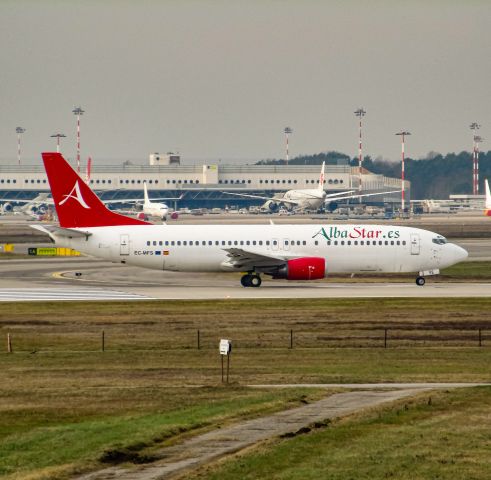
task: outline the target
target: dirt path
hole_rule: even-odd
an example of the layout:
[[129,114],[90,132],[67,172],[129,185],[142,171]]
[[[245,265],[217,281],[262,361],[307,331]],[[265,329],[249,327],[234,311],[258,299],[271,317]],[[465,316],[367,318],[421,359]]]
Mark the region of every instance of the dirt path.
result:
[[161,449],[157,454],[160,459],[151,464],[132,468],[112,467],[76,477],[76,480],[153,480],[168,479],[205,464],[225,455],[233,453],[266,439],[295,432],[319,422],[343,416],[365,408],[377,406],[384,403],[415,395],[424,389],[409,388],[395,391],[360,391],[335,394],[329,397],[316,402],[261,418],[222,428],[189,439],[178,445]]

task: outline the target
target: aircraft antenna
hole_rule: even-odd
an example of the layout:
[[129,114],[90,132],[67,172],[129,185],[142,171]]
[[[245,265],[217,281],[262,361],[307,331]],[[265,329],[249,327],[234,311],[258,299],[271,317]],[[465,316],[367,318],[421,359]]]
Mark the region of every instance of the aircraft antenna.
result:
[[51,134],[51,138],[57,138],[57,151],[59,154],[60,150],[60,138],[64,138],[67,136],[61,133],[57,133],[52,135]]
[[80,116],[84,114],[85,113],[80,106],[79,107],[75,107],[72,111],[77,117],[77,172],[80,173]]
[[[359,119],[359,151],[358,149],[359,157],[358,173],[359,175],[359,195],[363,194],[362,193],[362,118],[366,113],[366,111],[362,108],[360,108],[354,112],[355,114]],[[361,196],[359,200],[361,204]]]
[[22,134],[26,131],[25,128],[21,127],[17,127],[16,129],[17,137],[18,148],[17,151],[18,163],[20,166],[21,162],[21,134]]
[[405,137],[412,134],[407,131],[402,131],[395,134],[401,136],[401,151],[402,155],[401,174],[401,206],[403,215],[405,211],[405,170],[404,166],[405,160]]
[[477,134],[477,130],[481,127],[477,122],[473,122],[470,126],[472,132],[473,138],[473,153],[472,157],[473,161],[473,178],[472,182],[473,186],[473,195],[478,195],[479,190],[478,179],[478,171],[479,167],[478,163],[479,147],[479,142],[483,140]]

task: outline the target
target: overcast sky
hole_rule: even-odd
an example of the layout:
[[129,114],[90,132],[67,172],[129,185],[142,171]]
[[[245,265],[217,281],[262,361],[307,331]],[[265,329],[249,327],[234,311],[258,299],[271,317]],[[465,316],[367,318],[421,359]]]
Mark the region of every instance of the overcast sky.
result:
[[365,107],[363,153],[395,160],[400,157],[399,129],[411,131],[406,150],[409,157],[424,157],[429,151],[460,152],[473,146],[469,123],[476,121],[482,124],[480,134],[491,142],[491,1],[346,1],[206,1],[95,1],[1,0],[0,5],[0,160],[16,162],[17,148],[16,126],[27,128],[21,143],[25,162],[40,161],[40,151],[55,150],[54,132],[66,134],[61,150],[72,159],[76,151],[76,120],[71,110],[79,105],[86,111],[81,120],[81,158],[91,155],[95,161],[134,159],[146,160],[150,152],[180,151],[184,162],[200,160],[245,161],[285,157],[284,127],[291,126],[290,156],[334,150],[357,156],[358,126],[354,110]]

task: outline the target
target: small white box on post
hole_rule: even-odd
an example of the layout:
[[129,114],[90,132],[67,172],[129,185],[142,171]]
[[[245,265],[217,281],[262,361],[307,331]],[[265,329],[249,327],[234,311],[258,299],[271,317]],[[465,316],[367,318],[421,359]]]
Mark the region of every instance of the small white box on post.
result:
[[229,373],[230,357],[232,349],[232,343],[230,340],[226,339],[221,339],[219,345],[219,352],[221,357],[222,377],[222,384],[224,381],[224,364],[223,359],[225,355],[227,358],[227,369],[226,382],[228,385],[229,377]]

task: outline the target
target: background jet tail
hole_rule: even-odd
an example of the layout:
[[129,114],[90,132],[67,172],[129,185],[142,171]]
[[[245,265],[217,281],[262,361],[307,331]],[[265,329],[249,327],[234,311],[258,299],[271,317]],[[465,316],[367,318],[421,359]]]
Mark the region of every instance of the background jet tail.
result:
[[319,179],[319,183],[318,188],[321,192],[322,191],[324,190],[325,169],[325,162],[322,163],[321,171]]
[[43,153],[42,156],[51,191],[59,221],[61,227],[66,228],[133,225],[144,225],[149,223],[122,215],[111,211],[107,208],[84,181],[67,162],[60,153]]
[[143,183],[144,187],[144,205],[149,205],[150,203],[150,201],[148,195],[147,187],[146,182]]
[[485,181],[485,215],[487,216],[491,216],[491,194],[489,184],[487,178]]

